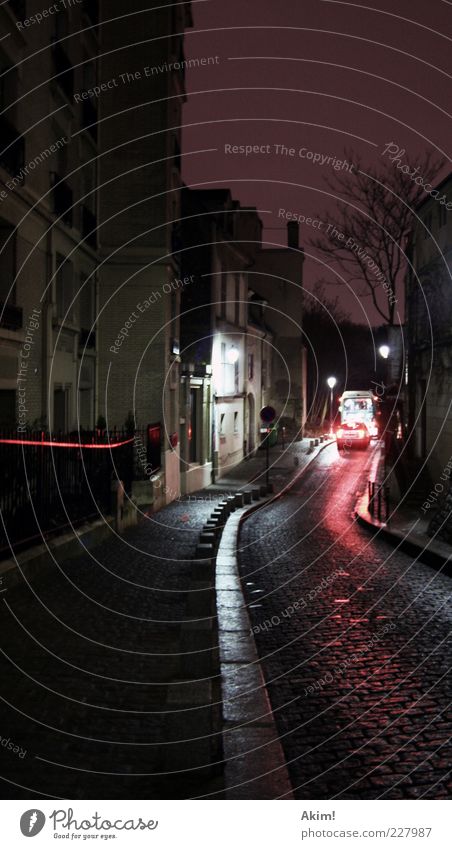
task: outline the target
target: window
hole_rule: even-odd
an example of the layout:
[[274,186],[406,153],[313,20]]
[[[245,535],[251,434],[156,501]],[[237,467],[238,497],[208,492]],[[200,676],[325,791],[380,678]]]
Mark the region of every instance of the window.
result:
[[67,9],[61,9],[54,17],[54,34],[57,39],[62,39],[66,37],[69,33],[69,17]]
[[252,380],[254,376],[254,354],[250,353],[248,355],[248,380]]
[[67,10],[61,10],[53,16],[54,26],[54,36],[52,42],[52,49],[54,68],[54,79],[69,100],[72,100],[74,89],[74,72],[72,64],[67,53],[67,42],[66,37],[69,33],[69,20]]
[[225,435],[225,415],[224,413],[220,415],[220,435],[223,436]]
[[16,304],[16,287],[14,282],[16,270],[16,239],[13,227],[7,223],[0,221],[0,302],[12,305]]
[[240,275],[235,275],[235,299],[234,303],[235,309],[235,324],[240,326],[240,316],[241,312],[240,295]]
[[439,225],[440,227],[444,227],[447,223],[447,210],[445,205],[440,204],[439,211]]
[[71,262],[58,253],[56,258],[57,268],[55,279],[57,318],[61,321],[71,324],[74,320],[74,306],[73,302],[74,296],[74,275],[73,266]]
[[236,435],[239,431],[238,423],[239,421],[239,415],[237,411],[235,411],[234,414],[234,432]]
[[64,433],[69,430],[70,398],[71,385],[55,385],[54,390],[54,422],[53,429],[56,433],[60,431]]
[[96,344],[96,337],[94,325],[95,323],[95,307],[96,303],[95,280],[93,276],[87,278],[85,274],[80,274],[79,310],[79,321],[81,332],[79,344],[84,348],[95,348]]
[[12,389],[4,389],[0,391],[0,427],[14,427],[16,423],[16,392]]

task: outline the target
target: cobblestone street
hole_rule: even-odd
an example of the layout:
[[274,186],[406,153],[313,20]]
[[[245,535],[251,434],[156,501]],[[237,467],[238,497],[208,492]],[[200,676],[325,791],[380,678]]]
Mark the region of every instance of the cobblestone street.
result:
[[359,527],[351,517],[357,494],[366,484],[365,470],[371,451],[339,454],[333,445],[321,453],[308,472],[285,497],[250,517],[242,527],[240,560],[242,579],[259,653],[295,793],[298,798],[390,799],[443,798],[451,795],[451,715],[450,638],[452,619],[450,608],[451,580],[446,576],[394,549]]
[[203,776],[195,770],[189,777],[180,769],[207,762],[201,741],[195,753],[173,742],[209,734],[208,698],[201,683],[190,685],[190,678],[199,678],[188,669],[181,647],[181,623],[187,620],[186,605],[190,566],[200,529],[212,510],[212,494],[204,500],[176,502],[127,532],[124,538],[111,537],[89,554],[53,565],[28,588],[23,585],[3,592],[0,634],[2,647],[1,678],[6,684],[0,706],[0,736],[20,747],[26,756],[2,748],[2,798],[27,798],[38,795],[73,798],[177,798],[203,792]]

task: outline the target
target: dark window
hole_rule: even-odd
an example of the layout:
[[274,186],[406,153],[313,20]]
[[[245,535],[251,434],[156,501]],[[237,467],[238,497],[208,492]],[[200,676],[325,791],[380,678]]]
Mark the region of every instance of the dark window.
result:
[[[65,36],[61,35],[57,35],[52,44],[52,49],[54,68],[54,72],[55,80],[58,84],[68,99],[72,100],[74,92],[74,73],[72,64],[68,56],[64,46],[67,42],[60,43],[59,39]],[[61,12],[54,16],[55,20],[61,25],[60,19],[64,19],[65,16]]]
[[15,305],[16,301],[16,287],[15,283],[16,267],[16,238],[13,227],[5,222],[0,222],[0,301],[3,304]]
[[97,246],[97,220],[96,216],[86,205],[82,205],[81,210],[81,229],[82,235],[87,244],[95,250]]
[[54,212],[62,221],[70,227],[72,227],[73,219],[73,193],[71,187],[59,174],[52,172],[53,190]]
[[16,393],[14,389],[9,390],[0,390],[0,427],[11,427],[15,426],[16,420]]
[[74,296],[74,275],[73,266],[71,262],[61,255],[57,253],[57,269],[55,281],[56,283],[56,296],[57,318],[61,321],[72,323],[74,319],[74,306],[73,302]]
[[66,433],[69,429],[69,421],[70,387],[56,385],[54,391],[54,431]]
[[9,0],[8,5],[10,9],[14,14],[18,20],[22,20],[27,17],[26,6],[26,0]]
[[84,0],[84,10],[90,20],[92,24],[97,24],[99,21],[99,5],[98,0]]
[[80,280],[80,316],[81,338],[80,343],[85,347],[90,348],[95,347],[95,334],[94,330],[95,310],[95,281],[93,277],[88,278],[84,275],[80,275]]
[[234,433],[238,433],[239,430],[238,425],[239,420],[239,416],[238,412],[234,412]]

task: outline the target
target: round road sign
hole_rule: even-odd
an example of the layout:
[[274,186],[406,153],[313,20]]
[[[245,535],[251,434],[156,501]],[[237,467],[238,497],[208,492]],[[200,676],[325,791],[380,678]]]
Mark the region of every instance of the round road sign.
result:
[[276,412],[274,408],[268,405],[262,408],[260,412],[260,417],[263,422],[267,424],[271,424],[275,420],[276,416]]

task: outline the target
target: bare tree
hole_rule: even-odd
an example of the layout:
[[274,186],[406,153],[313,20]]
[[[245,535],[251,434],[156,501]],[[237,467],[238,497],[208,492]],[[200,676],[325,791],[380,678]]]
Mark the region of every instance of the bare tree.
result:
[[438,203],[445,202],[431,184],[444,166],[444,161],[427,154],[412,160],[391,143],[387,159],[382,160],[382,166],[364,167],[359,157],[352,152],[346,152],[347,160],[356,163],[350,172],[334,172],[334,177],[326,181],[329,189],[338,199],[336,210],[319,217],[324,223],[320,235],[311,241],[311,245],[334,263],[350,284],[358,283],[358,295],[370,296],[376,310],[389,326],[395,323],[398,293],[402,285],[406,262],[404,253],[411,228],[415,209],[421,200],[436,197]]

